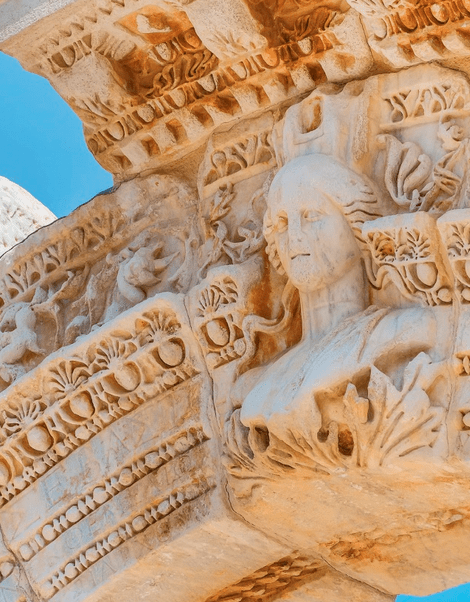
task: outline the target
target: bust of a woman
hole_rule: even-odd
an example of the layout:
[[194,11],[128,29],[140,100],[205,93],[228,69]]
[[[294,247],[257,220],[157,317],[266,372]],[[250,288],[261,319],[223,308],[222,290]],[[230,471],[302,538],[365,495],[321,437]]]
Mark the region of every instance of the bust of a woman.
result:
[[[433,311],[420,307],[398,310],[368,306],[368,287],[364,269],[361,224],[379,216],[377,195],[367,181],[333,159],[322,155],[311,155],[294,159],[278,172],[270,188],[264,226],[270,260],[278,270],[287,275],[288,285],[298,289],[301,304],[302,340],[267,366],[249,372],[240,379],[238,394],[241,404],[236,420],[248,428],[248,444],[255,457],[291,468],[309,463],[315,468],[327,470],[353,462],[360,465],[368,462],[359,458],[358,424],[369,425],[373,430],[381,414],[387,414],[386,402],[373,401],[375,381],[383,377],[396,389],[398,398],[419,416],[433,415],[430,398],[425,391],[438,377],[429,353],[436,355]],[[422,393],[410,397],[402,377],[405,366],[418,356],[413,369],[423,376],[419,388]],[[409,445],[403,453],[430,444],[427,438],[421,444]],[[379,464],[384,460],[377,457],[372,463]],[[404,406],[399,408],[405,417]]]

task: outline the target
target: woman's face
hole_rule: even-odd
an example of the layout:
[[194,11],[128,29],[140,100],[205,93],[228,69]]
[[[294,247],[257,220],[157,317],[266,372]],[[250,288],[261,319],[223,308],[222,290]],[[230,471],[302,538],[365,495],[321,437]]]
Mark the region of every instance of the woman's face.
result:
[[274,228],[273,230],[276,247],[283,267],[293,285],[301,291],[315,291],[337,281],[349,270],[359,257],[359,250],[350,226],[338,207],[321,191],[301,186],[297,181],[293,186],[285,185],[276,189],[270,193],[268,204]]

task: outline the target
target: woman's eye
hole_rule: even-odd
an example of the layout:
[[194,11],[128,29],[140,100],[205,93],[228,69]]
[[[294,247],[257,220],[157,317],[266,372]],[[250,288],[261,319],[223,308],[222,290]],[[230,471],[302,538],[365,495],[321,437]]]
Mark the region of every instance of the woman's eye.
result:
[[288,222],[287,216],[282,216],[282,215],[277,217],[276,229],[280,232],[287,230]]
[[321,214],[315,211],[308,210],[304,212],[304,219],[309,222],[314,222],[318,220],[322,217]]

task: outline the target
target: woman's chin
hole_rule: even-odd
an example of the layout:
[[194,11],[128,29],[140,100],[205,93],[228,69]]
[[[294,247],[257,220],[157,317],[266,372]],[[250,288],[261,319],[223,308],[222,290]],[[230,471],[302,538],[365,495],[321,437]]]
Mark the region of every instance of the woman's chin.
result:
[[308,293],[309,292],[313,293],[318,289],[323,287],[325,283],[324,278],[320,277],[316,277],[311,273],[304,273],[293,273],[289,274],[289,279],[293,286],[303,293]]

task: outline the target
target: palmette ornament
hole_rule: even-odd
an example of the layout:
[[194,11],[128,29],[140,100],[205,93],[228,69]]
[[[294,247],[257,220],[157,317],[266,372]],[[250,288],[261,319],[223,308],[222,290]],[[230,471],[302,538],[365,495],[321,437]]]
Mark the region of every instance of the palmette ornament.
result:
[[398,593],[426,595],[468,581],[470,424],[470,188],[467,171],[470,133],[470,85],[468,69],[470,6],[466,0],[312,2],[301,0],[78,0],[56,4],[37,0],[24,7],[8,0],[0,4],[0,49],[18,58],[26,68],[47,78],[83,121],[86,143],[98,162],[115,176],[115,186],[62,219],[37,229],[54,218],[30,199],[20,200],[6,187],[0,237],[8,251],[0,258],[0,596],[6,602],[105,602],[161,599],[170,602],[325,601],[391,602]]

